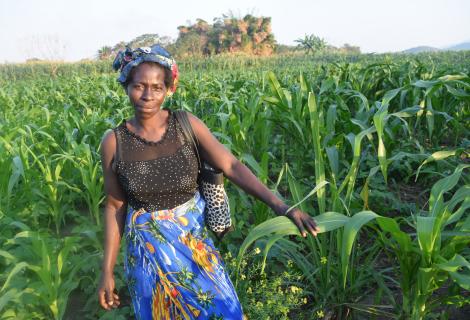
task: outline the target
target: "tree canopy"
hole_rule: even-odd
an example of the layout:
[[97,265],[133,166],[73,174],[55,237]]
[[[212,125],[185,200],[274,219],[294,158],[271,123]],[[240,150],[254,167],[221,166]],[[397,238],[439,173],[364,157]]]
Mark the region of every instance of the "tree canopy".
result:
[[[175,56],[207,55],[242,52],[248,54],[266,56],[275,52],[284,53],[293,51],[295,47],[278,45],[272,32],[270,17],[258,17],[248,14],[242,18],[238,18],[231,13],[214,19],[212,24],[198,18],[195,23],[190,23],[178,27],[178,38],[174,40],[167,36],[161,36],[157,34],[143,34],[128,42],[121,41],[113,46],[104,46],[99,49],[96,56],[99,60],[110,59],[116,55],[120,50],[124,50],[127,46],[133,48],[148,46],[159,44],[165,47]],[[308,55],[324,51],[351,54],[360,53],[360,48],[346,43],[342,48],[336,48],[328,44],[324,39],[312,34],[307,35],[294,41],[298,43],[297,49],[301,49]]]
[[268,55],[272,54],[275,44],[275,40],[271,28],[271,17],[257,17],[249,14],[241,19],[231,16],[224,15],[223,17],[214,19],[214,23],[210,24],[201,19],[197,19],[196,23],[188,26],[178,26],[179,34],[175,46],[181,54],[189,53],[194,54],[209,55],[227,52],[243,52],[258,55]]

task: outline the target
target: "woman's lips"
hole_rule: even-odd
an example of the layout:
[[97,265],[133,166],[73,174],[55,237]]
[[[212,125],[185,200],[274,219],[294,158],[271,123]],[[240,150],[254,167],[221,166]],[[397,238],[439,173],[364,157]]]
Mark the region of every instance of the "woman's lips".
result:
[[144,111],[149,111],[154,109],[153,107],[149,106],[137,106],[138,109]]

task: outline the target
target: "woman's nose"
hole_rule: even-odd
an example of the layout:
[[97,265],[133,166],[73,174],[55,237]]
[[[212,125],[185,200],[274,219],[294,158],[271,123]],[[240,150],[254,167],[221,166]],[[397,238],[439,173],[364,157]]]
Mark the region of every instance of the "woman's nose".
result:
[[151,88],[148,88],[144,89],[141,99],[147,101],[154,99],[153,98],[153,94],[152,90],[149,89]]

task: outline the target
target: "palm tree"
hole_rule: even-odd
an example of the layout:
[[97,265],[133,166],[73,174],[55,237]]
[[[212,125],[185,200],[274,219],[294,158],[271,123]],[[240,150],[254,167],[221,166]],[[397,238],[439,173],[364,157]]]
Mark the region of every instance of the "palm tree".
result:
[[310,54],[310,53],[314,54],[326,48],[327,44],[327,43],[324,39],[319,37],[312,34],[310,35],[305,35],[304,39],[300,38],[294,41],[298,43],[298,46],[306,51],[306,54]]
[[113,52],[112,48],[108,46],[102,46],[98,51],[97,56],[98,60],[105,60],[110,58]]

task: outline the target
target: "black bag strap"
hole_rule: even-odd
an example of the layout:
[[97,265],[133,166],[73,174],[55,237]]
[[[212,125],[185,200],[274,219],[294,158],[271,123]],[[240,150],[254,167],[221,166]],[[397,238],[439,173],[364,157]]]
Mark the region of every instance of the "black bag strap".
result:
[[200,176],[203,180],[216,184],[223,184],[223,174],[221,170],[213,167],[206,162],[201,160],[199,152],[199,142],[193,130],[191,125],[186,111],[181,110],[174,111],[176,118],[179,122],[181,126],[186,139],[192,143],[194,147],[198,160]]
[[122,159],[121,148],[121,136],[118,128],[114,128],[113,130],[116,138],[116,150],[114,162],[116,162]]
[[177,120],[180,124],[184,135],[187,141],[191,142],[192,143],[197,156],[198,160],[199,169],[202,169],[202,165],[199,153],[199,142],[197,138],[189,121],[189,119],[186,111],[182,110],[177,110],[173,111]]

